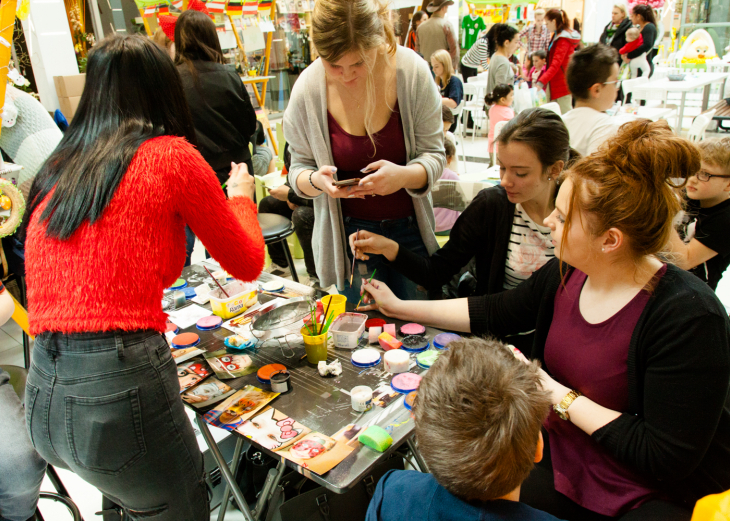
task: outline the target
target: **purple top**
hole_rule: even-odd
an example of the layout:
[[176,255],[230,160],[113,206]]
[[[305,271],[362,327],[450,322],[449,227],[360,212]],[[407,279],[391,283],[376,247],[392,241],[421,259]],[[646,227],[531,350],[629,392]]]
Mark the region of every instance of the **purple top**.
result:
[[[435,232],[441,232],[451,230],[461,212],[444,208],[434,208],[435,224]],[[448,168],[444,168],[443,173],[440,179],[443,180],[460,180],[459,176]]]
[[[558,382],[582,393],[592,401],[614,411],[626,411],[628,406],[627,358],[632,334],[650,296],[648,291],[642,290],[627,305],[606,321],[593,325],[584,319],[579,308],[580,294],[587,277],[583,272],[574,269],[566,277],[565,286],[561,286],[556,293],[554,314],[545,347],[545,364],[547,369]],[[556,490],[589,510],[612,517],[623,513],[660,496],[650,481],[613,457],[589,435],[569,421],[561,420],[552,409],[544,424],[548,432]],[[658,278],[663,276],[667,269],[665,264],[657,273]]]

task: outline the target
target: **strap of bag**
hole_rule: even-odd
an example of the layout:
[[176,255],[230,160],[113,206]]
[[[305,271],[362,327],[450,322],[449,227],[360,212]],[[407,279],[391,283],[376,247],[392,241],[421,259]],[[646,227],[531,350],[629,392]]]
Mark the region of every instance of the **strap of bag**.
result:
[[315,499],[323,520],[326,521],[331,521],[330,516],[330,509],[329,505],[327,501],[327,494],[323,494]]

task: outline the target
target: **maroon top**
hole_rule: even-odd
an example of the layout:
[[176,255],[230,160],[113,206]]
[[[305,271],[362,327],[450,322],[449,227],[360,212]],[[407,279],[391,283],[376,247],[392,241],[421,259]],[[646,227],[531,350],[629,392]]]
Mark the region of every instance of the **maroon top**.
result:
[[[626,411],[628,407],[628,388],[627,359],[632,334],[651,294],[643,289],[623,308],[606,321],[596,324],[587,323],[579,309],[580,293],[587,278],[586,274],[574,269],[567,275],[564,287],[560,287],[555,297],[555,310],[545,346],[545,367],[558,382],[580,392],[599,405],[615,411]],[[586,433],[569,421],[561,420],[552,409],[545,423],[548,433],[556,490],[589,510],[612,517],[623,513],[660,496],[649,480],[617,460]],[[667,271],[665,265],[656,273],[659,278]]]
[[[406,165],[408,160],[402,124],[397,101],[389,120],[383,128],[372,136],[376,144],[375,151],[369,136],[354,136],[345,132],[328,111],[328,121],[333,161],[338,170],[336,177],[340,180],[363,178],[367,175],[360,171],[368,165],[379,160],[386,160],[401,166]],[[412,199],[405,189],[401,189],[394,193],[386,196],[367,197],[363,199],[340,199],[343,216],[366,220],[377,221],[406,218],[414,215],[414,208]]]

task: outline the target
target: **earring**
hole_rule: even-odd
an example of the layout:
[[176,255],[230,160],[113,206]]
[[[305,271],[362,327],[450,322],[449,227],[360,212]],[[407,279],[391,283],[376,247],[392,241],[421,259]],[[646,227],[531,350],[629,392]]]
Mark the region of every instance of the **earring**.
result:
[[548,177],[547,179],[548,181],[552,181],[552,177]]
[[605,247],[602,247],[602,252],[605,252]]

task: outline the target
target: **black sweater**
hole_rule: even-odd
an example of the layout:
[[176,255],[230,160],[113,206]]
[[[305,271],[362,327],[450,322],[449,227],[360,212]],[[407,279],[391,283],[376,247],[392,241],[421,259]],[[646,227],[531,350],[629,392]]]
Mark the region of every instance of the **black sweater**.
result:
[[636,58],[643,53],[649,53],[653,49],[657,34],[657,29],[655,25],[651,23],[647,23],[641,31],[643,41],[642,45],[633,51],[628,53],[627,56],[630,59]]
[[204,61],[192,61],[196,74],[192,74],[187,64],[177,65],[195,128],[199,151],[216,173],[221,183],[225,182],[229,176],[231,162],[240,163],[250,159],[249,142],[256,129],[256,116],[248,94],[240,78],[232,66]]
[[477,282],[476,295],[484,295],[503,291],[505,266],[508,247],[516,205],[509,202],[505,190],[501,187],[492,187],[480,191],[459,217],[453,226],[446,244],[429,257],[422,257],[404,248],[400,248],[397,257],[391,264],[402,274],[418,284],[434,291],[449,282],[474,256],[476,261],[476,276]]
[[[723,307],[709,287],[690,273],[669,265],[666,273],[657,284],[632,334],[627,361],[629,406],[620,417],[596,431],[592,437],[616,459],[657,481],[657,486],[671,494],[673,498],[692,504],[700,497],[730,489],[730,321]],[[558,259],[554,259],[515,289],[483,297],[471,297],[468,301],[472,333],[502,335],[536,328],[532,357],[544,361],[544,350],[554,311],[554,299],[561,280]]]
[[[633,26],[629,18],[625,18],[619,25],[610,44],[617,51],[623,47],[626,43],[626,31]],[[608,34],[607,32],[612,23],[610,21],[604,29],[604,30],[599,39],[599,42],[605,44],[608,38]],[[620,56],[617,56],[617,62],[621,62]]]

